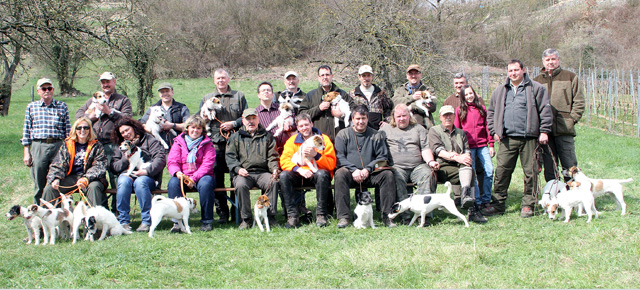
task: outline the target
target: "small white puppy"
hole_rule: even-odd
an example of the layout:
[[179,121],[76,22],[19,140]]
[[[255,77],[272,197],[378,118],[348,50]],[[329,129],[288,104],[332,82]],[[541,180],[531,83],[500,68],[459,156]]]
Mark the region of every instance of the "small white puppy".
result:
[[95,115],[98,119],[102,116],[103,112],[97,109],[97,105],[105,104],[107,101],[106,95],[101,91],[96,91],[92,96],[92,102],[91,104],[85,113],[87,115],[91,115],[89,114],[95,113]]
[[[78,238],[79,230],[80,225],[85,225],[85,219],[88,208],[84,201],[80,201],[76,206],[73,212],[74,219],[73,220],[72,233],[73,239],[72,244],[75,244]],[[87,227],[84,227],[84,232],[85,240],[89,239]]]
[[307,158],[304,154],[305,149],[311,147],[318,151],[323,152],[325,148],[323,137],[319,135],[315,135],[310,138],[304,141],[297,151],[293,155],[291,159],[292,162],[300,166],[306,165],[315,174],[318,170],[317,162],[312,158]]
[[[581,206],[585,211],[588,217],[587,224],[591,221],[593,212],[595,213],[595,217],[598,218],[598,213],[595,208],[593,195],[588,188],[581,187],[579,182],[570,182],[571,188],[572,189],[559,192],[555,197],[551,197],[545,208],[548,214],[550,219],[555,219],[559,209],[560,208],[564,209],[560,218],[561,220],[564,216],[564,220],[566,224],[569,220],[573,207]],[[539,203],[542,205],[542,199]]]
[[148,160],[144,160],[144,157],[139,147],[135,145],[132,141],[124,140],[118,148],[122,151],[122,154],[130,156],[129,159],[129,167],[127,171],[123,174],[130,176],[132,176],[134,170],[140,170],[148,168],[152,164]]
[[[168,145],[159,134],[163,131],[161,125],[165,119],[164,117],[164,113],[162,110],[161,106],[152,106],[148,109],[150,110],[149,117],[145,124],[146,129],[150,130],[152,134],[157,140],[161,142],[161,143],[165,149],[169,149]],[[172,128],[170,131],[173,135],[177,135],[175,131]]]
[[[24,218],[24,224],[28,234],[28,239],[27,244],[31,244],[35,238],[35,245],[39,245],[40,241],[40,231],[42,228],[42,222],[41,218],[37,216],[30,213],[26,208],[19,205],[14,205],[9,211],[6,215],[8,220],[12,220],[19,216]],[[48,235],[47,231],[44,231],[44,238],[43,242],[48,240]]]
[[[271,204],[267,195],[264,194],[259,196],[254,207],[254,225],[257,224],[260,230],[260,231],[264,232],[264,228],[266,227],[267,232],[270,232],[270,228],[267,211]],[[264,227],[262,224],[264,221]]]
[[182,231],[191,234],[190,228],[188,223],[189,217],[191,212],[195,213],[197,212],[196,201],[191,198],[178,197],[173,199],[170,199],[160,195],[153,196],[150,212],[151,220],[151,224],[148,236],[152,238],[155,229],[163,218],[166,217],[176,219]]
[[285,124],[289,124],[289,128],[294,126],[294,120],[293,116],[294,112],[293,105],[289,103],[281,103],[279,106],[279,110],[280,114],[270,123],[266,129],[266,131],[270,131],[272,129],[277,126],[277,128],[273,136],[277,137],[284,132]]
[[69,227],[73,222],[73,214],[66,209],[60,208],[48,209],[34,204],[30,206],[29,205],[28,210],[31,214],[35,214],[41,218],[44,231],[47,231],[50,239],[49,242],[45,239],[42,244],[47,244],[47,242],[52,245],[56,244],[55,243],[56,236],[56,227],[63,231]]
[[216,116],[216,110],[220,110],[222,109],[222,105],[220,101],[217,97],[213,97],[204,102],[201,108],[200,112],[200,116],[206,120],[208,120],[206,123],[207,129],[206,127],[207,135],[211,136],[210,126],[209,122],[215,120]]
[[460,213],[457,209],[454,201],[450,198],[451,187],[451,183],[447,181],[445,185],[447,188],[447,192],[443,194],[429,194],[413,195],[406,199],[398,203],[395,203],[392,208],[392,213],[388,215],[390,219],[394,219],[399,214],[408,210],[414,212],[414,215],[408,226],[411,226],[420,215],[421,221],[418,227],[423,227],[426,219],[426,215],[436,209],[444,211],[454,215],[464,222],[466,228],[469,226],[468,222],[465,216]]
[[363,229],[368,226],[372,228],[376,228],[373,221],[373,211],[372,206],[373,200],[370,193],[368,191],[364,191],[359,194],[358,203],[354,210],[354,214],[356,218],[353,223],[354,227],[358,229]]
[[89,237],[90,241],[94,242],[94,236],[99,228],[101,231],[101,235],[99,239],[100,241],[105,239],[108,236],[106,235],[113,236],[125,234],[131,234],[132,232],[128,230],[124,229],[115,216],[112,212],[101,206],[97,206],[90,208],[86,211],[85,222],[85,226],[89,232]]
[[[339,109],[342,114],[343,112],[343,118],[345,125],[345,127],[349,127],[349,123],[351,112],[348,102],[343,99],[339,92],[328,92],[324,98],[324,101],[331,103],[331,109]],[[336,128],[339,127],[340,118],[334,116],[334,125]]]

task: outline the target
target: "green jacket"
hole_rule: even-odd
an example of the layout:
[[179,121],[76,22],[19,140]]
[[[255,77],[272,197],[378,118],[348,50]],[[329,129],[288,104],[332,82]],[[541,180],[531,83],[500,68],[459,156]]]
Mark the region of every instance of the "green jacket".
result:
[[231,135],[227,141],[225,156],[227,165],[230,173],[232,177],[238,174],[239,170],[243,168],[252,173],[257,173],[272,172],[276,169],[279,169],[279,154],[275,148],[275,139],[272,134],[266,131],[262,125],[258,125],[258,128],[254,136],[247,132],[244,126],[238,131]]
[[533,79],[540,83],[547,89],[554,119],[552,127],[552,132],[553,136],[560,136],[565,135],[576,136],[574,125],[581,119],[585,109],[585,100],[581,85],[576,74],[558,67],[553,71],[551,77],[543,67],[540,75]]
[[[80,176],[87,178],[89,182],[98,181],[102,182],[106,188],[107,182],[106,177],[107,160],[102,143],[96,140],[89,142],[86,155],[85,155],[83,172]],[[68,138],[59,149],[54,161],[51,163],[47,177],[48,184],[49,183],[56,179],[62,180],[68,176],[72,169],[72,164],[75,157],[76,150],[75,147],[76,142]]]
[[[436,102],[433,106],[429,108],[430,115],[427,118],[425,113],[415,105],[415,101],[412,96],[409,92],[408,87],[408,82],[396,89],[393,96],[392,101],[394,105],[403,104],[410,106],[411,112],[416,119],[418,124],[424,125],[427,130],[435,124],[433,114],[436,110],[437,104]],[[417,91],[426,91],[427,89],[425,85],[421,84]]]
[[442,150],[449,152],[455,152],[459,154],[465,154],[470,152],[470,148],[468,142],[465,132],[461,129],[453,127],[453,131],[446,130],[442,124],[441,125],[430,127],[428,134],[428,142],[433,153],[439,163],[450,162],[438,156]]
[[[314,127],[315,127],[328,136],[333,143],[334,143],[336,135],[341,129],[345,128],[344,124],[341,121],[339,127],[335,128],[334,118],[331,114],[330,108],[323,111],[319,109],[319,105],[322,103],[327,92],[324,91],[320,84],[317,89],[312,90],[307,94],[307,98],[300,104],[299,113],[306,113],[310,115],[312,119]],[[348,102],[351,110],[354,110],[355,104],[347,92],[341,89],[334,83],[332,83],[329,92],[339,92],[343,99]]]
[[222,106],[221,110],[216,111],[216,120],[209,120],[210,130],[210,138],[214,144],[225,143],[225,138],[220,132],[220,128],[221,122],[225,122],[232,121],[234,125],[234,129],[237,129],[242,126],[242,114],[244,110],[248,108],[248,105],[243,92],[232,90],[230,86],[229,86],[226,94],[220,94],[217,89],[213,92],[205,95],[201,101],[198,112],[195,115],[199,115],[204,102],[214,97],[219,99]]

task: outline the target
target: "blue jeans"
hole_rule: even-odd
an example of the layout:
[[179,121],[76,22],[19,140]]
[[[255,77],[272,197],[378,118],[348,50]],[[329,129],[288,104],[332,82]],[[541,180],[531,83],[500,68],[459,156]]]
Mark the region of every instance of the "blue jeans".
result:
[[473,161],[473,167],[475,173],[476,160],[476,156],[480,161],[485,173],[483,177],[483,182],[484,180],[482,191],[479,190],[478,182],[475,182],[475,196],[476,204],[491,203],[491,197],[493,174],[493,169],[494,171],[492,160],[489,151],[489,146],[484,146],[486,147],[471,148],[471,157]]
[[130,201],[132,189],[133,189],[140,203],[142,224],[151,225],[151,218],[149,213],[151,206],[152,195],[151,191],[156,189],[156,184],[154,179],[148,176],[132,177],[125,175],[119,175],[117,182],[117,193],[116,197],[117,201],[117,208],[119,215],[118,219],[121,224],[130,224],[130,217],[129,213],[130,209]]
[[[216,182],[213,176],[209,175],[206,175],[199,179],[195,186],[199,194],[201,210],[201,224],[211,224],[215,220],[213,219],[215,198],[214,189],[216,186]],[[182,192],[180,186],[180,179],[176,177],[171,177],[168,184],[168,198],[182,197]],[[185,185],[183,185],[186,191],[189,188]]]

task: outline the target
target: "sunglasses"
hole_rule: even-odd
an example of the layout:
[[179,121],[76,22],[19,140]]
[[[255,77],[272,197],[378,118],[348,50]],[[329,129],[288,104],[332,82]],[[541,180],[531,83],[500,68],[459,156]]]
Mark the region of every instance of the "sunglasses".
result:
[[40,88],[40,90],[45,91],[53,91],[54,88],[52,87],[46,87],[44,88]]
[[83,130],[83,129],[88,131],[89,130],[92,128],[88,126],[78,126],[77,125],[76,130],[80,131],[78,130]]

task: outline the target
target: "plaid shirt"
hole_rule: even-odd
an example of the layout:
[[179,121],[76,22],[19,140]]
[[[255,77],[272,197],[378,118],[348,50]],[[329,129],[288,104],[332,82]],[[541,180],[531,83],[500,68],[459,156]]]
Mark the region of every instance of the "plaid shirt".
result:
[[22,145],[26,146],[31,144],[34,139],[45,139],[50,138],[61,139],[65,139],[69,134],[71,127],[68,107],[64,102],[53,99],[51,104],[46,106],[43,100],[36,101],[29,103],[26,109],[23,133],[23,137],[21,140]]

